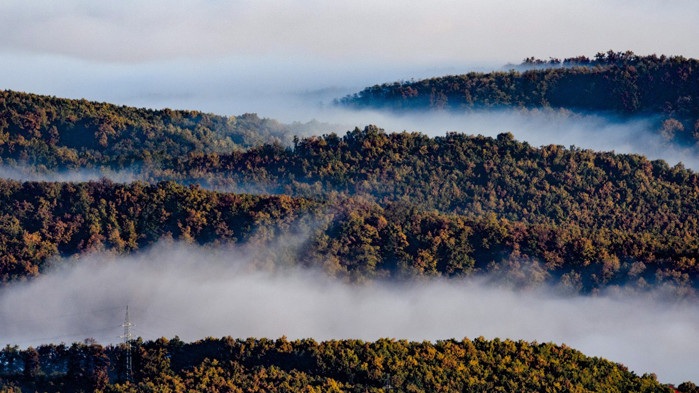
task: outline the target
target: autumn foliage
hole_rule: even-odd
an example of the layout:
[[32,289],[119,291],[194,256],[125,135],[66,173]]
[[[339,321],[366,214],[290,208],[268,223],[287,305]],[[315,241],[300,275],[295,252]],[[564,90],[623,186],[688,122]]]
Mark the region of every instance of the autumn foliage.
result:
[[[653,374],[638,376],[623,366],[601,358],[589,357],[564,345],[482,338],[431,342],[410,342],[403,340],[382,339],[372,342],[345,340],[318,342],[311,339],[288,341],[285,337],[275,340],[250,338],[245,340],[227,337],[219,339],[210,338],[188,344],[178,339],[149,341],[136,340],[132,342],[134,373],[131,381],[127,382],[123,366],[125,351],[124,345],[104,347],[89,341],[83,344],[42,346],[22,351],[9,346],[0,352],[0,371],[5,393],[17,389],[53,392],[101,391],[106,392],[324,392],[415,392],[562,391],[587,392],[611,391],[632,392],[672,392],[671,387],[658,383]],[[682,391],[691,392],[694,385],[689,382],[680,385]],[[21,359],[28,357],[38,357],[38,367]],[[25,367],[35,367],[31,374],[22,372]]]

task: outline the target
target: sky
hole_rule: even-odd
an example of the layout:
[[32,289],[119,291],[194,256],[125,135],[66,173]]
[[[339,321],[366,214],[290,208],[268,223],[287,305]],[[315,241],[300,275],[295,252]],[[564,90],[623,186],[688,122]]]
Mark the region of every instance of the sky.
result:
[[0,7],[0,88],[12,89],[75,98],[85,98],[138,106],[204,110],[229,115],[251,112],[288,121],[307,121],[310,114],[303,108],[382,82],[499,68],[508,63],[518,63],[530,55],[542,58],[587,55],[609,50],[699,57],[699,23],[699,3],[693,0],[539,0],[509,1],[439,0],[428,2],[401,0],[376,1],[356,0],[225,1],[221,0],[127,0],[116,2],[97,0],[4,0]]
[[130,63],[179,59],[211,59],[246,56],[288,56],[346,62],[447,64],[516,61],[526,56],[570,56],[613,48],[643,53],[657,52],[698,57],[699,51],[696,2],[689,0],[651,1],[611,0],[583,0],[574,2],[553,0],[528,0],[515,2],[500,0],[481,1],[441,0],[426,2],[403,0],[374,1],[366,0],[294,0],[283,2],[269,0],[245,1],[204,0],[146,1],[128,0],[117,2],[86,0],[38,1],[5,0],[0,8],[4,20],[0,28],[4,39],[0,45],[5,53],[53,54],[95,61]]

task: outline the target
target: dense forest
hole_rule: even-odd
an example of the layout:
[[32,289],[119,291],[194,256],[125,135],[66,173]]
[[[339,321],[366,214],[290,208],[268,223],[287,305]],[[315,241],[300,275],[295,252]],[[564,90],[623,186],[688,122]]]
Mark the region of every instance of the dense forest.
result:
[[[154,110],[4,91],[0,95],[0,163],[5,167],[21,166],[44,172],[90,168],[130,171],[143,181],[119,185],[107,179],[90,182],[26,182],[0,179],[0,286],[40,276],[68,257],[78,259],[87,252],[131,253],[162,241],[180,241],[207,247],[241,246],[263,251],[251,263],[311,266],[337,278],[357,283],[375,279],[430,277],[453,278],[484,275],[516,288],[549,284],[566,293],[593,294],[616,285],[639,289],[670,288],[675,295],[693,300],[699,296],[699,175],[691,170],[639,156],[553,145],[537,147],[516,140],[507,132],[495,138],[454,133],[432,138],[420,133],[387,133],[375,126],[312,137],[294,137],[319,123],[286,125],[250,114],[230,118],[192,111]],[[674,388],[659,384],[651,374],[638,377],[621,365],[583,355],[565,346],[484,339],[422,343],[389,340],[325,342],[223,338],[186,343],[179,340],[133,341],[134,381],[127,382],[123,367],[124,345],[104,347],[92,341],[70,345],[47,345],[21,350],[10,345],[0,352],[0,392],[31,391],[87,391],[120,392],[153,391],[325,391],[372,392],[393,391],[603,391],[672,392]],[[543,62],[528,58],[532,71],[469,75],[378,87],[343,100],[344,105],[462,109],[505,106],[531,107],[544,106],[613,111],[621,115],[658,114],[669,136],[686,142],[695,139],[697,123],[695,60],[609,53],[591,59],[581,58]],[[274,243],[288,236],[301,240],[292,247],[276,248]],[[695,385],[686,383],[676,388],[683,392],[697,392]],[[586,95],[604,92],[593,108]],[[425,92],[444,99],[425,101]],[[635,75],[629,85],[621,71]],[[576,92],[574,101],[564,93],[586,87]],[[662,84],[665,97],[653,94]],[[392,101],[401,90],[404,98]]]
[[235,117],[227,117],[193,111],[164,109],[160,110],[143,109],[103,103],[52,97],[4,90],[0,94],[0,164],[17,164],[40,165],[50,168],[83,168],[101,165],[119,167],[150,164],[166,157],[171,157],[193,152],[228,152],[258,145],[264,142],[290,144],[294,135],[305,134],[323,125],[318,122],[283,124],[275,120],[260,118],[255,114],[246,114]]
[[[651,229],[642,231],[629,228],[599,229],[579,223],[513,221],[493,214],[463,215],[422,209],[402,200],[380,204],[361,197],[339,197],[326,201],[284,196],[258,196],[207,191],[196,186],[185,187],[171,182],[122,185],[106,181],[86,183],[48,183],[0,181],[0,272],[3,282],[41,274],[51,257],[75,255],[89,251],[110,250],[116,252],[135,251],[160,240],[173,239],[205,245],[241,244],[261,245],[283,236],[305,236],[298,250],[283,250],[283,255],[269,254],[264,258],[283,259],[288,263],[317,266],[336,277],[358,280],[387,277],[441,276],[453,277],[495,272],[513,286],[530,286],[549,282],[571,292],[588,292],[611,285],[633,284],[642,289],[650,285],[671,284],[683,295],[695,295],[699,284],[696,256],[696,232],[691,229],[673,234]],[[677,220],[690,219],[692,213],[688,212]]]
[[151,185],[136,182],[128,185],[115,184],[107,180],[87,183],[41,183],[0,180],[0,280],[5,281],[39,274],[50,256],[71,255],[88,251],[111,250],[115,252],[130,252],[164,239],[172,239],[203,244],[211,244],[270,241],[286,229],[297,229],[295,224],[302,225],[301,216],[313,209],[317,202],[285,196],[257,196],[241,194],[225,194],[207,191],[195,186],[185,187],[169,181]]
[[99,391],[104,392],[347,392],[636,392],[698,392],[698,387],[689,381],[675,387],[658,383],[653,374],[636,375],[623,366],[601,358],[589,357],[564,345],[481,338],[431,342],[413,342],[382,339],[375,342],[352,340],[317,342],[311,339],[289,341],[285,338],[236,340],[228,337],[220,339],[210,338],[188,344],[178,339],[149,341],[134,340],[131,344],[134,370],[128,381],[125,367],[126,345],[104,347],[92,341],[70,345],[45,345],[24,350],[9,346],[0,351],[0,392],[38,391],[47,392]]
[[[53,257],[78,254],[90,250],[134,251],[162,239],[179,239],[205,244],[234,243],[287,234],[290,220],[309,237],[302,254],[292,258],[301,264],[322,264],[331,274],[358,279],[394,276],[433,275],[456,276],[503,270],[520,277],[519,270],[536,267],[522,285],[547,281],[569,285],[581,292],[631,282],[642,286],[669,283],[695,291],[699,286],[699,175],[678,165],[674,167],[636,155],[605,153],[554,145],[536,148],[503,133],[496,138],[451,133],[434,139],[418,133],[386,133],[374,125],[339,136],[333,133],[318,137],[292,138],[288,147],[277,142],[260,144],[230,139],[239,124],[256,135],[269,137],[267,125],[280,125],[251,115],[228,119],[194,112],[146,110],[10,92],[4,92],[4,142],[0,147],[0,156],[5,162],[66,169],[78,165],[133,170],[150,183],[118,185],[107,182],[76,184],[0,182],[1,237],[0,276],[3,281],[40,274],[43,265]],[[116,119],[128,125],[116,127],[105,147],[96,142],[103,118]],[[197,184],[222,191],[251,192],[279,195],[271,197],[204,191]],[[223,145],[210,144],[203,134],[218,138]],[[192,185],[184,187],[164,180]],[[143,143],[125,143],[145,138]],[[202,135],[191,131],[207,129]]]
[[529,69],[486,73],[472,73],[439,77],[416,81],[398,82],[372,86],[357,93],[338,100],[338,104],[354,108],[382,108],[401,111],[437,109],[463,112],[474,109],[523,108],[538,108],[542,107],[563,108],[579,111],[608,113],[620,116],[653,116],[658,118],[657,129],[666,139],[693,145],[699,142],[699,61],[682,57],[650,56],[639,56],[631,52],[611,52],[599,53],[592,59],[582,56],[563,60],[553,59],[546,61],[529,58],[518,68]]
[[[507,244],[508,253],[537,257],[551,270],[575,275],[591,266],[606,266],[603,271],[595,271],[595,281],[606,282],[601,276],[611,277],[621,271],[637,273],[638,269],[655,278],[674,276],[677,281],[696,282],[697,271],[699,175],[680,166],[670,167],[663,161],[649,161],[641,156],[604,153],[552,145],[538,148],[514,140],[510,134],[502,134],[497,138],[453,134],[432,138],[419,134],[397,133],[387,134],[374,126],[355,130],[342,137],[333,134],[296,141],[294,149],[265,146],[238,153],[190,155],[173,166],[175,173],[204,182],[253,183],[294,195],[334,197],[351,196],[375,202],[386,212],[398,211],[401,216],[416,220],[420,210],[467,222],[495,222],[498,229],[467,231],[486,239],[499,239]],[[437,243],[441,242],[437,233],[444,233],[449,242],[455,241],[447,226],[423,231]],[[363,233],[376,233],[381,244],[394,238],[388,233],[382,234],[380,228]],[[489,256],[474,263],[486,264],[494,259]],[[467,242],[473,247],[481,243],[472,239]],[[440,262],[424,262],[439,266]]]

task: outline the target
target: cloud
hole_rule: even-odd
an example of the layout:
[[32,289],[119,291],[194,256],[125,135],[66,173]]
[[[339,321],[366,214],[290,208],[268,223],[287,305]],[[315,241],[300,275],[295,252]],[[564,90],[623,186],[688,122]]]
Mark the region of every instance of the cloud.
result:
[[517,140],[529,142],[533,147],[554,144],[603,151],[613,151],[619,154],[640,154],[651,160],[662,159],[673,165],[681,162],[688,168],[699,171],[699,161],[695,148],[668,142],[653,129],[657,126],[653,118],[643,117],[628,119],[592,113],[587,114],[561,110],[548,109],[536,110],[515,109],[493,110],[477,110],[463,113],[410,111],[402,113],[371,110],[348,110],[327,107],[310,113],[327,122],[344,126],[344,129],[371,124],[377,125],[388,131],[417,131],[432,136],[440,136],[452,131],[475,135],[479,134],[494,137],[503,132],[511,132]]
[[425,78],[436,75],[459,73],[474,69],[473,65],[468,66],[438,65],[423,66],[411,64],[385,65],[332,62],[300,57],[272,55],[260,57],[242,56],[213,60],[195,59],[182,59],[134,64],[101,63],[63,56],[27,54],[8,56],[0,56],[0,88],[61,97],[92,100],[139,107],[200,110],[225,115],[239,115],[248,111],[287,122],[311,120],[312,112],[334,99],[360,90],[368,85],[400,79]]
[[516,61],[528,56],[570,56],[594,53],[611,48],[647,53],[658,52],[699,57],[699,27],[695,22],[699,6],[694,0],[601,1],[569,2],[550,0],[504,1],[470,1],[440,0],[435,2],[347,0],[329,2],[317,0],[234,2],[217,0],[147,1],[126,0],[116,3],[83,0],[39,1],[6,0],[0,6],[0,33],[3,37],[0,50],[7,52],[46,53],[110,62],[137,62],[182,58],[218,58],[230,56],[296,55],[339,61],[393,63],[408,61],[426,64],[483,61]]
[[41,171],[29,166],[11,166],[5,165],[0,167],[0,178],[22,181],[57,182],[80,182],[97,181],[103,178],[119,183],[129,183],[138,180],[142,180],[135,173],[130,170],[122,170],[118,171],[110,170],[106,168],[96,169],[63,170],[59,171]]
[[174,243],[163,243],[144,253],[122,256],[98,254],[83,258],[79,263],[59,262],[60,268],[36,280],[8,285],[0,293],[0,336],[4,342],[26,346],[49,342],[78,340],[92,336],[104,343],[117,342],[125,306],[129,304],[136,335],[149,339],[177,335],[186,340],[196,340],[206,336],[277,337],[328,339],[353,338],[372,340],[383,337],[429,340],[482,336],[565,343],[591,356],[600,356],[624,364],[637,373],[655,372],[661,382],[677,383],[694,378],[699,367],[699,308],[693,303],[674,303],[658,293],[638,294],[617,293],[592,297],[565,297],[546,289],[516,291],[481,280],[423,280],[403,282],[373,282],[362,285],[352,285],[332,280],[316,271],[293,268],[255,268],[254,253],[241,249],[203,249]]

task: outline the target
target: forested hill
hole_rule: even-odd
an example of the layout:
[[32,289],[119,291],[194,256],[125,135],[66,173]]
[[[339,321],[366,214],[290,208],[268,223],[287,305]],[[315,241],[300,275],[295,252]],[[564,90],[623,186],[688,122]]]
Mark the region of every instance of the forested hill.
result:
[[339,104],[355,108],[384,108],[399,111],[440,109],[458,111],[482,108],[502,108],[506,107],[525,108],[551,107],[577,110],[612,113],[622,116],[637,115],[656,115],[660,118],[658,128],[667,139],[690,144],[699,143],[699,60],[680,57],[637,56],[631,52],[623,53],[610,51],[589,59],[583,56],[569,59],[546,62],[528,58],[522,66],[535,68],[522,72],[514,70],[508,72],[472,73],[439,77],[416,81],[388,83],[367,88],[355,94],[339,100]]
[[556,225],[577,224],[589,229],[605,230],[646,231],[667,234],[696,234],[699,227],[699,175],[679,165],[670,168],[664,161],[650,161],[639,155],[605,153],[553,145],[536,148],[513,139],[511,134],[501,134],[496,138],[450,133],[443,137],[432,138],[416,133],[387,133],[371,125],[362,130],[356,129],[342,137],[332,134],[299,140],[293,150],[272,145],[229,154],[204,154],[190,155],[166,166],[184,178],[235,183],[262,183],[298,195],[325,195],[339,192],[348,195],[364,195],[378,202],[402,201],[423,208],[471,216],[491,214],[508,220]]
[[[669,282],[696,293],[699,283],[699,175],[687,169],[638,156],[555,146],[533,147],[504,133],[495,138],[454,133],[432,138],[418,133],[387,133],[374,126],[353,130],[342,136],[327,134],[321,137],[294,138],[289,146],[273,143],[237,146],[230,136],[220,139],[224,125],[233,126],[258,117],[220,118],[206,126],[209,115],[177,111],[154,111],[4,92],[0,156],[4,163],[24,162],[58,168],[105,166],[138,170],[140,178],[151,182],[117,186],[108,182],[74,184],[0,182],[0,280],[5,281],[39,274],[50,257],[103,249],[130,252],[162,239],[172,238],[201,244],[246,242],[256,233],[269,238],[290,233],[290,223],[303,226],[308,238],[302,254],[293,257],[293,263],[320,264],[332,274],[358,279],[404,275],[456,276],[503,270],[532,282],[551,281],[586,293],[609,285],[635,283],[642,287]],[[287,195],[255,196],[208,191],[163,180],[236,191],[256,190]],[[106,145],[101,142],[100,129],[109,130]],[[118,120],[99,121],[109,112]]]
[[[514,140],[510,134],[502,134],[496,138],[455,134],[432,138],[419,134],[399,133],[387,134],[374,126],[355,130],[342,137],[333,134],[299,140],[294,149],[266,146],[232,154],[192,155],[172,166],[173,172],[205,182],[257,183],[283,190],[292,195],[324,195],[332,198],[334,193],[359,196],[375,201],[386,208],[402,204],[424,210],[436,209],[444,214],[456,214],[466,218],[489,219],[502,224],[500,234],[494,236],[520,245],[511,249],[539,250],[525,255],[537,254],[553,271],[564,265],[579,273],[591,264],[604,267],[608,272],[596,272],[597,278],[618,272],[621,266],[634,264],[643,271],[648,265],[675,276],[680,281],[687,279],[696,285],[699,274],[699,175],[680,166],[670,167],[663,161],[650,161],[641,156],[598,152],[552,145],[539,148]],[[435,228],[430,235],[435,237],[441,230]],[[428,258],[423,264],[437,263]]]
[[293,341],[261,339],[236,340],[229,337],[186,343],[176,338],[144,342],[135,339],[132,343],[134,371],[132,381],[126,382],[125,367],[125,345],[104,347],[91,341],[67,347],[63,345],[46,345],[21,351],[9,346],[0,352],[0,392],[19,391],[66,392],[90,391],[119,392],[347,392],[559,392],[672,392],[695,393],[698,387],[691,382],[682,383],[676,388],[660,384],[652,374],[637,375],[622,365],[599,358],[586,356],[580,352],[565,346],[483,338],[429,342],[413,342],[382,339],[375,342],[352,340],[317,342],[311,339]]
[[304,230],[303,217],[311,215],[319,207],[317,202],[285,196],[257,196],[241,194],[225,194],[204,190],[196,186],[186,187],[170,182],[151,185],[137,182],[127,185],[117,184],[106,181],[83,183],[43,183],[0,180],[0,282],[39,275],[51,257],[73,255],[91,251],[132,252],[161,240],[173,239],[201,244],[219,244],[249,242],[264,243],[291,231]]
[[[372,126],[339,137],[335,134],[298,140],[294,149],[269,145],[229,154],[191,154],[167,165],[170,175],[201,182],[260,184],[280,190],[291,196],[239,196],[169,183],[117,185],[106,182],[77,184],[0,182],[4,280],[38,273],[47,257],[84,252],[92,247],[131,251],[166,237],[204,243],[245,241],[260,223],[267,228],[281,227],[280,235],[301,217],[307,217],[308,238],[301,254],[289,259],[299,264],[319,264],[333,274],[357,279],[405,275],[458,276],[489,272],[504,272],[523,279],[522,285],[551,281],[584,293],[611,285],[634,283],[643,286],[670,283],[695,292],[699,287],[699,178],[697,173],[634,155],[620,155],[554,146],[535,148],[502,133],[497,139],[456,134],[433,138],[418,134],[387,134]],[[270,228],[260,233],[275,234]]]
[[265,143],[290,144],[294,134],[304,133],[304,124],[285,125],[271,119],[263,119],[254,114],[247,114],[236,117],[226,117],[194,111],[172,110],[168,109],[154,110],[23,93],[6,90],[0,92],[0,164],[39,164],[50,168],[63,167],[82,167],[99,165],[124,166],[150,162],[195,151],[202,152],[212,152],[238,150]]

